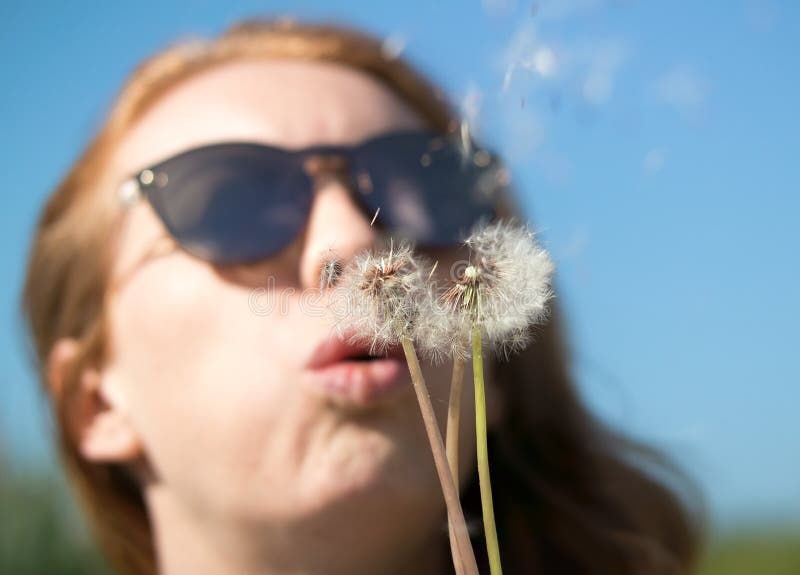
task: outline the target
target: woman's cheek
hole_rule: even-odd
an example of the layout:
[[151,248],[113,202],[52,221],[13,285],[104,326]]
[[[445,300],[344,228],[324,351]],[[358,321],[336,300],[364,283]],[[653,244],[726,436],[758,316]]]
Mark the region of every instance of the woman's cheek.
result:
[[117,300],[112,315],[114,354],[114,367],[124,380],[132,417],[145,445],[145,451],[157,474],[174,484],[178,491],[189,494],[199,489],[208,494],[219,491],[219,483],[237,484],[243,471],[257,472],[270,450],[267,444],[276,434],[289,401],[287,384],[294,378],[284,344],[270,342],[279,326],[270,325],[279,318],[258,316],[248,308],[248,290],[222,281],[205,266],[175,255],[151,262],[143,268]]

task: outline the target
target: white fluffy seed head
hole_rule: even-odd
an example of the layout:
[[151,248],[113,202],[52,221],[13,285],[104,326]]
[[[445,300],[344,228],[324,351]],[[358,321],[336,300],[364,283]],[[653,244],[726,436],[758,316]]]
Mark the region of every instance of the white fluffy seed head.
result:
[[404,336],[414,340],[419,316],[426,311],[432,299],[426,263],[414,256],[412,245],[404,243],[379,252],[366,251],[357,256],[342,272],[336,293],[332,301],[337,330],[352,343],[369,342],[372,352],[382,352],[386,347],[399,344]]
[[504,356],[520,350],[528,343],[531,325],[542,321],[548,313],[547,303],[554,295],[550,286],[554,264],[545,250],[540,247],[529,229],[511,222],[501,221],[477,228],[464,243],[470,250],[470,264],[452,282],[441,298],[442,305],[450,312],[442,327],[450,332],[449,340],[456,355],[470,355],[470,333],[474,324],[481,328],[484,344]]

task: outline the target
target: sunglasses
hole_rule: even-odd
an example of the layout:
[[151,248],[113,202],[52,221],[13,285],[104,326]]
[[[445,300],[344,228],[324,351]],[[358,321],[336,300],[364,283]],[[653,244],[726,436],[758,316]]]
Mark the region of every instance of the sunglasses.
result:
[[411,240],[424,249],[457,246],[476,223],[496,217],[495,207],[507,177],[497,157],[468,141],[421,130],[385,133],[354,146],[315,146],[293,151],[258,143],[220,143],[187,150],[138,172],[120,186],[120,198],[126,206],[145,196],[175,241],[188,252],[204,260],[221,265],[253,262],[279,253],[299,235],[309,219],[317,176],[328,171],[344,177],[353,200],[372,224],[388,234]]

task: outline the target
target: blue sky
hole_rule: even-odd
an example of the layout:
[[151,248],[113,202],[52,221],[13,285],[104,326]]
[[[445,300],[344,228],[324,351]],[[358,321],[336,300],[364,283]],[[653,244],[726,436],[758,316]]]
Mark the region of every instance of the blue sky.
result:
[[661,1],[609,0],[341,2],[244,2],[28,3],[12,0],[0,5],[0,68],[4,80],[0,100],[0,174],[0,260],[4,274],[0,294],[0,442],[21,461],[36,464],[51,461],[44,414],[22,340],[17,304],[30,233],[42,202],[96,128],[124,78],[140,59],[178,38],[212,34],[243,16],[277,14],[348,21],[377,33],[441,84],[470,120],[479,136],[508,156],[518,190],[559,267],[558,286],[569,324],[575,374],[589,403],[609,422],[674,454],[706,490],[715,521],[729,527],[744,521],[800,518],[800,369],[796,360],[800,231],[796,223],[800,200],[800,115],[796,57],[800,50],[800,3],[771,0]]

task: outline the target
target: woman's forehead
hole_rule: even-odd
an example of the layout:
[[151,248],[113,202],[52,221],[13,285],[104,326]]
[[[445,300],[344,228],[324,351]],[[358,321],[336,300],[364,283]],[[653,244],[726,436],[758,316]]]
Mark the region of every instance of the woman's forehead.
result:
[[317,144],[351,144],[388,130],[423,127],[421,118],[389,88],[354,68],[332,63],[292,60],[269,60],[263,59],[222,64],[181,82],[166,93],[150,108],[123,139],[114,154],[113,168],[126,174],[192,147],[222,141],[254,141],[292,148],[297,148]]

